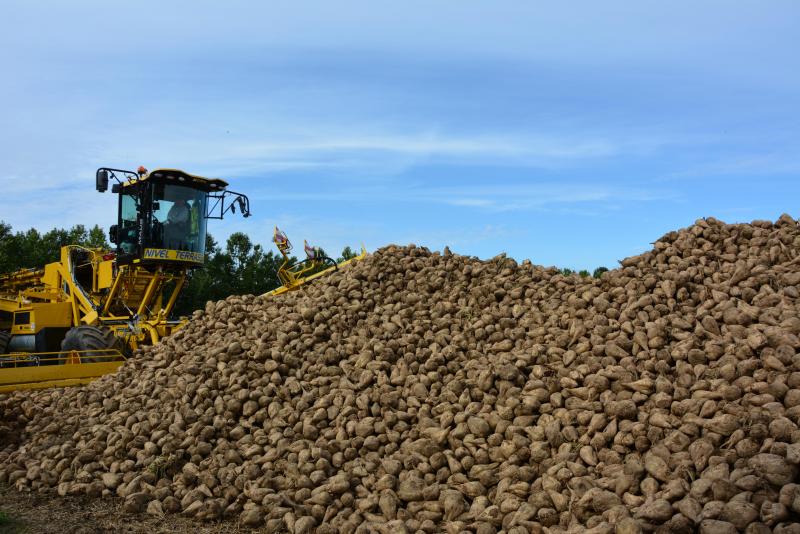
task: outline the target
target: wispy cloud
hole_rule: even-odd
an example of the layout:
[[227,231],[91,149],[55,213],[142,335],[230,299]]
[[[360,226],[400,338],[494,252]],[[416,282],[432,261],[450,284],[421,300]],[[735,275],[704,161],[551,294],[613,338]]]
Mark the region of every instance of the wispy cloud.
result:
[[790,148],[784,151],[767,151],[759,153],[743,154],[732,154],[721,157],[710,158],[706,161],[695,164],[687,168],[673,172],[662,178],[662,181],[681,179],[714,178],[734,176],[740,176],[795,175],[800,174],[800,157],[797,157],[797,148]]
[[285,142],[268,141],[233,146],[228,149],[228,156],[249,158],[267,155],[280,157],[291,156],[299,157],[320,154],[349,154],[355,152],[383,152],[416,155],[479,157],[484,156],[507,157],[588,158],[608,156],[618,152],[619,148],[615,143],[604,139],[575,139],[544,136],[476,136],[468,137],[441,135],[428,133],[404,135],[389,135],[381,134],[352,137],[344,133],[340,135],[333,134],[328,137]]
[[664,188],[617,186],[600,183],[571,181],[563,182],[530,179],[524,183],[507,183],[499,182],[494,185],[455,185],[441,186],[438,180],[432,179],[424,183],[411,184],[398,180],[366,184],[358,182],[340,186],[333,190],[315,190],[311,183],[301,190],[274,190],[263,194],[264,199],[299,203],[313,201],[333,203],[342,202],[404,203],[435,204],[496,212],[526,210],[542,210],[580,205],[591,205],[600,210],[606,207],[615,209],[626,202],[646,202],[676,198],[676,193]]
[[446,246],[450,247],[453,251],[467,254],[478,245],[489,243],[496,243],[497,245],[489,248],[493,251],[503,247],[502,243],[506,243],[512,238],[524,235],[523,231],[519,229],[511,229],[505,225],[491,224],[475,224],[458,228],[439,230],[388,230],[389,240],[381,243],[381,247],[389,242],[400,245],[415,244],[428,247],[433,250],[441,250]]
[[675,193],[662,189],[615,186],[603,184],[568,182],[570,183],[546,182],[545,183],[467,187],[433,188],[418,196],[420,200],[443,203],[455,206],[475,207],[495,211],[536,210],[563,206],[567,207],[582,204],[590,204],[602,210],[604,204],[612,205],[617,203],[654,201],[673,197]]
[[80,168],[60,168],[57,173],[33,175],[14,171],[0,177],[6,191],[14,193],[32,192],[90,183],[95,169],[86,165],[86,160],[95,159],[98,166],[123,162],[178,162],[185,168],[193,170],[202,169],[203,174],[227,177],[267,176],[275,172],[333,170],[346,171],[351,177],[366,176],[372,181],[381,176],[398,175],[411,167],[426,164],[489,165],[504,167],[527,167],[549,169],[581,166],[591,161],[625,155],[634,156],[659,150],[674,141],[660,136],[645,136],[621,133],[610,135],[571,135],[518,133],[501,135],[458,135],[428,132],[397,133],[376,130],[353,136],[351,128],[329,129],[326,133],[282,139],[282,134],[267,135],[257,132],[250,132],[233,138],[229,136],[184,138],[149,136],[142,132],[133,131],[102,140],[102,158],[97,152],[82,160]]
[[589,161],[624,156],[632,157],[655,153],[676,141],[660,135],[644,135],[639,132],[627,132],[570,134],[518,132],[499,135],[462,134],[422,132],[401,134],[384,131],[369,132],[354,136],[349,127],[338,131],[332,131],[320,136],[312,136],[288,140],[278,140],[279,136],[262,141],[226,142],[214,142],[214,149],[198,146],[192,147],[195,156],[205,157],[214,154],[212,162],[241,168],[243,162],[252,169],[267,171],[321,167],[331,167],[374,170],[378,167],[395,168],[395,163],[418,164],[423,161],[463,164],[490,164],[504,166],[525,166],[547,168],[561,168],[578,167]]
[[[84,188],[62,187],[43,188],[41,184],[33,184],[31,189],[12,188],[3,192],[0,196],[0,219],[11,224],[17,230],[23,230],[32,227],[45,231],[55,227],[63,228],[79,224],[90,226],[98,224],[106,228],[115,222],[117,205],[115,200],[107,194],[102,195],[94,191],[94,182],[88,182]],[[0,188],[6,185],[0,178]]]
[[261,175],[278,172],[322,170],[348,171],[351,175],[366,174],[370,176],[394,174],[424,162],[441,162],[465,164],[491,163],[505,165],[529,165],[545,167],[573,165],[580,161],[610,156],[619,149],[605,142],[595,141],[580,142],[554,139],[548,143],[542,140],[530,142],[523,138],[459,137],[416,135],[401,136],[383,135],[351,137],[345,132],[326,137],[281,141],[269,139],[263,141],[218,139],[194,141],[190,146],[153,145],[152,150],[139,150],[138,157],[149,160],[168,159],[228,176]]

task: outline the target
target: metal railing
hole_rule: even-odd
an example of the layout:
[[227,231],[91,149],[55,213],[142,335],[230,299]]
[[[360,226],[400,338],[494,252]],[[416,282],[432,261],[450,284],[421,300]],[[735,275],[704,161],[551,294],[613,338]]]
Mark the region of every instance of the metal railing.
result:
[[125,361],[125,356],[118,349],[91,349],[82,351],[75,350],[51,352],[37,352],[33,353],[21,352],[0,355],[0,369],[9,368],[56,365],[71,365],[85,363],[103,363],[121,361]]

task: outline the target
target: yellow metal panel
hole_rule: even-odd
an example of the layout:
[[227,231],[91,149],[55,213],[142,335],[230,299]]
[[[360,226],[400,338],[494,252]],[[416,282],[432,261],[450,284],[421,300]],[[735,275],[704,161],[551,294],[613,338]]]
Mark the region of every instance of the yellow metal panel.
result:
[[93,324],[97,321],[98,317],[98,313],[96,311],[92,311],[87,313],[83,316],[82,322],[86,324]]
[[98,264],[98,272],[97,285],[98,289],[105,289],[111,287],[113,282],[113,270],[114,260],[109,260],[107,261],[103,261]]
[[4,298],[0,298],[0,311],[11,312],[18,310],[20,306],[18,301]]
[[72,315],[70,302],[56,302],[55,303],[39,304],[33,304],[32,309],[31,322],[34,332],[39,332],[42,328],[51,327],[67,327],[72,326]]
[[50,287],[56,288],[60,288],[59,263],[51,263],[46,265],[45,264],[44,274],[41,279],[43,284]]
[[9,386],[0,386],[0,394],[5,393],[9,393],[18,390],[23,390],[42,389],[54,387],[67,387],[87,384],[99,377],[91,377],[85,378],[63,380],[59,380],[29,383],[17,384]]
[[88,382],[103,375],[115,372],[124,361],[111,361],[113,362],[86,363],[71,365],[52,365],[10,368],[0,370],[0,393],[6,393],[14,390],[74,385]]

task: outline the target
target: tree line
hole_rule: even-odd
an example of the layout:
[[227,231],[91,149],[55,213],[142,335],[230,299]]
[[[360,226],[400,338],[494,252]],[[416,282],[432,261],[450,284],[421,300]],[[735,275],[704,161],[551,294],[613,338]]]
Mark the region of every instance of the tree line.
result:
[[[209,234],[206,239],[206,260],[203,268],[193,270],[186,285],[178,298],[174,311],[175,316],[188,315],[193,311],[204,307],[207,301],[221,299],[234,294],[262,294],[281,286],[277,272],[284,259],[278,252],[265,251],[261,245],[253,242],[248,235],[238,232],[232,234],[222,246]],[[89,229],[80,224],[68,229],[54,229],[42,234],[34,229],[14,232],[11,226],[0,221],[0,274],[24,268],[40,268],[45,265],[59,260],[60,248],[66,245],[78,245],[94,248],[111,249],[104,230],[96,225]],[[337,261],[349,259],[357,254],[349,247],[345,247]],[[327,255],[324,250],[319,250],[323,255]]]
[[[203,308],[208,300],[219,300],[234,294],[263,294],[282,285],[278,277],[278,270],[285,259],[279,252],[265,251],[261,244],[253,243],[248,235],[238,232],[230,235],[223,248],[218,244],[211,235],[207,235],[206,244],[206,261],[203,268],[193,271],[186,287],[179,296],[175,308],[175,315],[187,315],[197,309]],[[356,254],[349,246],[344,248],[337,262],[353,258]],[[298,259],[291,256],[290,260],[293,264]],[[327,255],[323,249],[318,250],[323,255]]]
[[[602,274],[609,271],[609,269],[603,266],[594,269],[591,273],[587,270],[581,270],[576,273],[582,277],[586,277],[601,278]],[[570,275],[575,274],[574,270],[567,268],[561,269],[561,273],[566,276]]]
[[[284,259],[278,252],[265,251],[261,245],[253,242],[248,235],[238,232],[232,234],[222,246],[209,234],[206,239],[206,260],[203,268],[192,271],[187,284],[179,296],[174,311],[175,315],[189,315],[192,311],[203,308],[208,300],[219,300],[234,294],[262,294],[281,286],[277,272]],[[103,229],[97,225],[88,229],[81,224],[68,229],[53,229],[43,234],[35,229],[14,232],[11,226],[0,221],[0,274],[24,268],[40,268],[59,259],[60,247],[75,244],[93,248],[111,249]],[[578,271],[579,276],[599,278],[608,268],[599,267],[591,273],[586,270]],[[337,261],[348,260],[357,254],[349,247],[345,247]],[[562,274],[569,275],[575,273],[570,269],[562,269]]]
[[10,225],[0,221],[0,274],[9,272],[24,268],[40,268],[44,265],[58,260],[61,246],[75,244],[95,248],[110,248],[103,229],[96,225],[89,229],[82,225],[76,225],[69,229],[53,229],[43,234],[35,229],[24,231],[13,232]]

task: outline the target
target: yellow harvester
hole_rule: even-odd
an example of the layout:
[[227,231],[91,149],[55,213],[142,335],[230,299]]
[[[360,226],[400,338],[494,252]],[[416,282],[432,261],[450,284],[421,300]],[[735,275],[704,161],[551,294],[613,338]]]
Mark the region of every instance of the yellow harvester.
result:
[[38,269],[27,269],[0,276],[0,393],[16,389],[70,385],[84,383],[116,369],[130,351],[142,345],[151,344],[182,327],[186,320],[171,320],[170,315],[189,272],[204,263],[207,219],[219,219],[238,208],[245,217],[250,215],[249,202],[246,196],[228,190],[226,181],[194,176],[179,170],[160,169],[149,172],[142,168],[137,172],[101,167],[96,176],[97,191],[106,192],[110,178],[115,180],[111,191],[118,196],[118,221],[110,229],[110,239],[117,251],[90,249],[74,245],[62,247],[59,260]]

